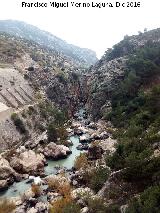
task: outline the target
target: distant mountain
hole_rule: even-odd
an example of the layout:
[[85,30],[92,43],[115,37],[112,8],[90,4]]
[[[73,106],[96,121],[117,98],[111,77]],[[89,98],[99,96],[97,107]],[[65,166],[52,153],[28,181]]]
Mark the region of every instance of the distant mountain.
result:
[[69,44],[65,41],[55,36],[48,32],[41,30],[37,27],[28,24],[24,22],[12,20],[1,20],[0,23],[0,31],[3,32],[29,40],[36,42],[41,45],[48,47],[68,57],[73,59],[74,61],[82,64],[88,66],[92,65],[98,60],[95,52],[89,49],[83,48],[70,44]]

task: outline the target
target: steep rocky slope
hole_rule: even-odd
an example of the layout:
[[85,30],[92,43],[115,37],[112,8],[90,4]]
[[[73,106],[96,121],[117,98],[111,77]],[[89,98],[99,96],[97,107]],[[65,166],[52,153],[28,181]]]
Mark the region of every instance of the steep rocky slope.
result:
[[130,36],[125,36],[123,40],[117,44],[113,46],[113,48],[106,51],[104,55],[95,65],[91,66],[87,74],[88,76],[87,87],[89,91],[87,105],[94,118],[102,117],[104,113],[110,110],[110,102],[112,91],[116,88],[118,89],[119,82],[124,79],[124,73],[127,68],[126,64],[130,56],[136,53],[137,50],[141,49],[146,46],[150,46],[152,44],[159,44],[160,40],[160,28],[155,30],[149,31],[138,35]]
[[[21,141],[24,137],[24,135],[18,132],[11,118],[12,113],[15,112],[20,115],[20,119],[22,119],[28,133],[25,135],[25,141],[30,137],[35,137],[36,130],[39,135],[39,128],[35,128],[39,119],[44,127],[48,121],[43,118],[40,113],[39,105],[36,105],[41,101],[45,101],[50,100],[57,108],[66,112],[68,116],[72,116],[80,102],[83,101],[81,77],[81,73],[85,70],[81,64],[77,64],[64,55],[60,54],[56,51],[47,48],[31,41],[16,37],[1,32],[0,37],[0,96],[1,108],[0,115],[1,149],[5,149],[15,143]],[[34,106],[35,110],[35,118],[21,116],[26,113],[31,106]],[[31,118],[31,122],[27,121]]]
[[11,20],[3,20],[5,21],[0,21],[0,31],[3,32],[9,33],[9,34],[17,36],[21,38],[24,38],[28,40],[33,41],[39,44],[56,51],[64,55],[75,63],[82,64],[86,66],[88,66],[93,64],[98,60],[94,51],[76,46],[71,44],[69,44],[63,40],[45,31],[43,31],[36,27],[23,22]]
[[159,108],[160,92],[160,29],[156,29],[136,36],[125,36],[124,40],[117,44],[111,49],[107,50],[104,56],[93,66],[89,70],[87,74],[87,79],[88,97],[86,105],[95,120],[103,117],[107,121],[111,122],[115,129],[111,129],[112,135],[117,141],[115,152],[105,154],[105,160],[106,164],[110,169],[110,175],[102,188],[98,193],[99,197],[104,198],[109,205],[109,212],[125,212],[129,213],[133,212],[159,212],[160,207],[158,201],[160,194],[159,176],[160,162],[160,146],[159,142],[160,136],[160,112]]
[[[27,177],[25,173],[32,175],[40,175],[47,189],[40,188],[32,183],[32,190],[23,198],[19,198],[15,213],[32,211],[39,212],[67,212],[112,213],[159,212],[160,182],[159,174],[160,164],[160,87],[160,30],[158,29],[135,36],[126,37],[119,43],[105,53],[101,60],[87,70],[55,51],[28,40],[7,35],[2,33],[0,37],[0,70],[1,94],[0,115],[4,118],[0,125],[0,141],[2,151],[9,148],[9,152],[1,153],[1,170],[5,172],[0,176],[0,187],[4,188],[14,181]],[[58,170],[59,175],[44,176],[45,159],[64,157],[71,153],[68,147],[72,142],[67,140],[68,135],[73,135],[81,142],[76,149],[87,150],[75,159],[74,169],[66,170]],[[75,114],[77,109],[81,104],[86,105],[87,111],[83,110]],[[48,202],[40,203],[38,197],[47,196]],[[30,96],[30,102],[24,99]],[[72,118],[68,123],[67,118]],[[7,119],[6,114],[11,115]]]

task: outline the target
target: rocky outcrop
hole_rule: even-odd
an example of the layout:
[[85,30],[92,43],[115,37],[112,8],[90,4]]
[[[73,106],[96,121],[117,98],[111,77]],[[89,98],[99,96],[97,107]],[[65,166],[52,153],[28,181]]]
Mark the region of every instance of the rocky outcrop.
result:
[[71,155],[71,152],[69,148],[63,145],[58,145],[52,142],[50,143],[45,147],[43,152],[46,158],[51,158],[49,159],[57,160],[62,158],[66,158],[70,153]]
[[102,157],[103,151],[102,147],[101,147],[97,144],[93,144],[89,147],[88,152],[88,159],[93,160],[94,160],[98,159]]
[[105,61],[107,59],[103,58],[95,65],[96,66],[91,68],[91,71],[87,74],[89,75],[88,80],[87,86],[89,91],[87,103],[86,105],[91,114],[92,114],[93,118],[100,118],[102,115],[102,111],[104,111],[104,105],[106,105],[105,108],[110,108],[110,105],[105,104],[110,100],[111,94],[114,89],[117,85],[117,81],[118,82],[122,79],[124,75],[124,71],[126,64],[127,59],[124,56],[120,58],[109,61]]
[[8,187],[9,185],[10,184],[14,182],[14,178],[18,175],[17,174],[14,170],[10,165],[8,161],[0,155],[0,189],[3,189]]
[[124,39],[117,44],[113,46],[113,48],[107,50],[102,58],[93,66],[92,65],[86,74],[85,72],[85,78],[87,82],[84,89],[88,97],[86,107],[87,105],[88,110],[92,115],[94,119],[97,119],[104,116],[106,114],[111,111],[111,102],[110,104],[112,94],[115,89],[118,89],[117,86],[120,81],[124,78],[124,73],[126,69],[126,63],[130,55],[135,54],[138,49],[142,48],[147,45],[149,46],[151,43],[155,45],[160,43],[160,28],[155,30],[150,31],[143,33],[138,34],[140,35],[129,36],[125,36]]
[[46,161],[44,155],[42,154],[36,154],[34,151],[30,150],[27,151],[27,150],[22,153],[21,153],[17,156],[11,158],[10,163],[10,164],[16,171],[20,173],[24,173],[34,175],[42,175],[44,170],[44,166]]

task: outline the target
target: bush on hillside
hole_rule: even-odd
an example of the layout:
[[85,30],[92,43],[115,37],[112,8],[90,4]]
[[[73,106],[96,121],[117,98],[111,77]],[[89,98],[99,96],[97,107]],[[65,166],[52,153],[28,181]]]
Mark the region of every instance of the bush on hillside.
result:
[[140,197],[133,198],[129,204],[129,208],[128,206],[126,213],[135,213],[139,212],[154,213],[159,213],[160,207],[160,201],[159,203],[160,197],[160,186],[152,186],[145,190],[140,196]]
[[26,128],[23,122],[20,118],[16,113],[13,113],[11,116],[11,118],[13,121],[18,131],[22,134],[26,134],[27,132]]

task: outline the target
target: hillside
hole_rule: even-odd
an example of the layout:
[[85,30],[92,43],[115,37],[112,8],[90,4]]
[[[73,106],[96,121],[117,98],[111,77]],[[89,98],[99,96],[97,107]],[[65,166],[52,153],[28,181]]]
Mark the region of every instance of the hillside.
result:
[[[13,112],[19,112],[23,113],[23,110],[27,110],[30,105],[36,105],[41,101],[49,100],[59,109],[66,111],[69,117],[72,116],[81,101],[83,101],[82,90],[82,86],[80,80],[83,70],[80,65],[74,63],[62,54],[60,54],[56,51],[49,49],[34,42],[10,35],[4,33],[0,33],[0,102],[5,105],[5,109],[2,104],[0,115],[1,137],[0,135],[1,149],[6,148],[7,144],[17,142],[21,140],[22,135],[16,132],[16,129],[11,121],[7,121]],[[31,139],[33,134],[35,134],[35,130],[31,128],[30,135]],[[42,122],[45,123],[44,118]]]
[[159,45],[160,41],[160,28],[155,30],[149,31],[138,35],[130,36],[125,36],[123,40],[117,44],[113,46],[113,48],[106,51],[104,55],[95,65],[91,66],[87,73],[88,77],[88,81],[87,85],[88,85],[89,95],[87,103],[88,107],[92,113],[93,117],[96,118],[102,117],[106,110],[107,111],[110,110],[110,101],[112,93],[114,89],[119,87],[119,82],[124,79],[125,71],[128,67],[127,66],[127,62],[130,56],[134,55],[139,50],[145,47],[155,45]]
[[[160,85],[160,29],[150,31],[132,36],[125,36],[123,40],[106,51],[103,57],[88,69],[84,69],[84,63],[74,63],[73,58],[65,55],[54,49],[22,37],[4,33],[0,33],[0,142],[1,146],[0,163],[0,186],[2,199],[0,199],[0,211],[8,208],[15,213],[33,212],[38,213],[131,213],[159,213],[160,207],[159,199],[160,195]],[[4,195],[8,196],[6,201]]]
[[112,174],[98,194],[104,198],[111,199],[111,204],[110,206],[111,212],[119,212],[117,208],[124,212],[131,213],[140,212],[159,212],[160,207],[158,202],[160,194],[159,178],[160,160],[160,148],[159,144],[160,134],[160,111],[159,107],[160,93],[160,29],[157,29],[134,36],[125,36],[124,40],[115,45],[112,49],[108,49],[103,57],[93,66],[88,70],[88,77],[87,86],[89,91],[86,106],[95,120],[102,118],[111,123],[115,129],[112,129],[113,138],[117,140],[116,150],[113,154],[106,155],[106,163],[111,170]]
[[65,55],[69,60],[73,60],[76,64],[77,63],[81,64],[87,67],[93,64],[97,61],[96,53],[94,51],[76,46],[71,44],[69,44],[65,41],[55,36],[48,32],[41,30],[38,28],[34,26],[28,24],[24,22],[11,20],[6,20],[2,21],[1,19],[0,24],[0,32],[4,32],[9,34],[12,35],[32,41],[58,52],[61,54]]

